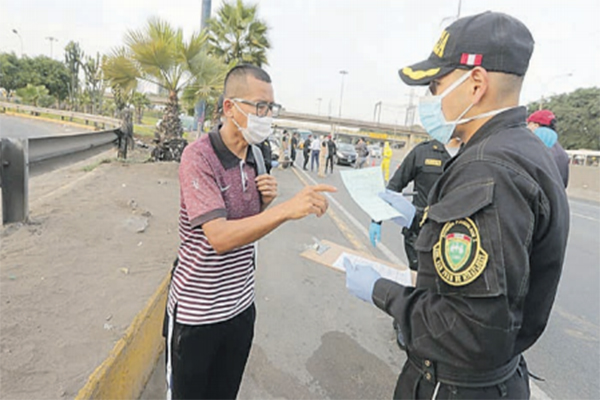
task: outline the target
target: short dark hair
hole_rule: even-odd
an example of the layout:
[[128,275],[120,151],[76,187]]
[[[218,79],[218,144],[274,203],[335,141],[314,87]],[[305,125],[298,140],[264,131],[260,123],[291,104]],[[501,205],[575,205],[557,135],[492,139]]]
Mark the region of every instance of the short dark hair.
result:
[[250,64],[241,64],[231,69],[226,75],[224,83],[224,96],[227,97],[237,96],[240,94],[235,93],[239,88],[241,84],[245,84],[247,76],[251,76],[258,80],[268,83],[271,83],[271,79],[267,72],[257,66]]

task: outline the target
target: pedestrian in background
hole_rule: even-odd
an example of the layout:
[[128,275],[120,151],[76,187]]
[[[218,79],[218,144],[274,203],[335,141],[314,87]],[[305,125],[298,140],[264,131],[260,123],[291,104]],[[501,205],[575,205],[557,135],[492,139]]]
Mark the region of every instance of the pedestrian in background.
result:
[[360,138],[355,147],[357,154],[357,160],[355,164],[355,168],[360,169],[366,164],[368,155],[369,155],[369,151],[364,139]]
[[569,156],[558,141],[558,135],[556,129],[556,116],[549,110],[538,110],[531,114],[527,120],[528,127],[535,135],[539,137],[542,141],[550,150],[562,177],[565,189],[568,185],[569,175]]
[[312,135],[308,135],[307,139],[304,141],[303,146],[303,170],[307,171],[307,166],[309,161],[311,149],[312,139]]
[[393,153],[391,148],[389,142],[386,141],[384,145],[383,151],[382,154],[382,160],[381,167],[384,175],[384,179],[386,183],[389,181],[390,167],[391,160],[392,156]]
[[316,134],[314,138],[310,145],[311,153],[311,172],[313,172],[315,164],[318,172],[319,164],[319,158],[321,143],[318,136]]
[[295,132],[292,134],[290,146],[291,156],[291,164],[293,167],[296,159],[298,145],[299,143],[298,138],[298,134],[299,133]]
[[319,161],[318,176],[322,178],[324,178],[326,173],[326,163],[328,156],[328,147],[327,142],[324,137],[325,136],[321,136],[320,140],[321,142],[321,147],[319,155]]
[[330,167],[330,171],[332,175],[333,174],[334,162],[337,151],[337,147],[332,135],[329,135],[328,138],[327,145],[328,153],[326,163],[326,167],[325,172],[327,172],[327,167]]

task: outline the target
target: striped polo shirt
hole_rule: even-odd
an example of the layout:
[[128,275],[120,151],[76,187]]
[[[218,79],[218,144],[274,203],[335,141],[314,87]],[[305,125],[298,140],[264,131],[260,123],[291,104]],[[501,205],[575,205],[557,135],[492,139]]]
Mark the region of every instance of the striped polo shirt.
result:
[[203,224],[218,218],[233,220],[245,218],[258,214],[261,207],[260,197],[255,181],[255,162],[250,146],[245,162],[233,154],[225,145],[221,137],[220,125],[185,148],[179,170],[180,196],[179,234],[181,242],[178,252],[179,262],[174,272],[169,294],[168,309],[172,316],[176,305],[176,321],[181,324],[198,325],[217,323],[231,319],[248,308],[254,301],[255,244],[249,244],[220,255],[211,246],[202,228]]

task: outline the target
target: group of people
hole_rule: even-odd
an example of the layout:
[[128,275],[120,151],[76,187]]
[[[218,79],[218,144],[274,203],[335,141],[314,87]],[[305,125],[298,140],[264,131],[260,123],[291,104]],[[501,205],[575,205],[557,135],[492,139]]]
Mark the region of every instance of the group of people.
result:
[[335,140],[332,135],[324,136],[320,136],[310,134],[305,140],[302,147],[303,151],[303,170],[307,171],[307,166],[310,159],[310,169],[312,173],[316,167],[319,177],[324,177],[327,173],[328,169],[332,175],[333,172],[337,150],[337,146]]
[[[407,287],[383,278],[368,265],[350,265],[346,270],[346,286],[351,294],[379,308],[393,318],[407,360],[400,373],[393,396],[398,399],[436,398],[525,399],[530,397],[528,369],[523,355],[539,338],[547,324],[561,274],[569,228],[569,209],[565,189],[566,182],[554,156],[555,137],[535,126],[551,121],[529,117],[535,135],[528,130],[526,109],[519,106],[519,95],[535,42],[525,24],[506,14],[487,12],[457,20],[445,29],[428,59],[398,71],[405,84],[428,86],[430,93],[419,102],[420,121],[433,140],[419,145],[409,154],[389,182],[389,190],[401,191],[411,179],[415,183],[418,217],[404,233],[410,267],[418,272],[415,287]],[[179,172],[181,192],[179,221],[181,242],[170,286],[166,324],[168,398],[236,398],[252,342],[255,317],[254,295],[255,242],[286,222],[314,215],[320,217],[329,209],[325,193],[337,191],[330,185],[307,186],[284,203],[272,204],[277,195],[277,180],[266,171],[258,145],[269,137],[272,118],[281,108],[274,100],[271,79],[262,68],[245,64],[234,67],[225,78],[221,123],[184,150]],[[322,165],[323,144],[336,142],[312,137],[305,144],[305,165],[310,150],[311,167]],[[370,230],[373,243],[381,239],[381,225],[374,221]]]

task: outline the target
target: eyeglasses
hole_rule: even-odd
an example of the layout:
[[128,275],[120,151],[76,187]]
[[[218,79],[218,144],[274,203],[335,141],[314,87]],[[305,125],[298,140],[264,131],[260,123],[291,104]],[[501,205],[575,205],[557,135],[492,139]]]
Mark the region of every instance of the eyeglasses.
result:
[[259,117],[266,117],[270,111],[273,117],[278,117],[281,111],[282,105],[275,103],[271,103],[262,101],[257,103],[243,99],[238,98],[234,98],[230,100],[256,107],[256,115]]

